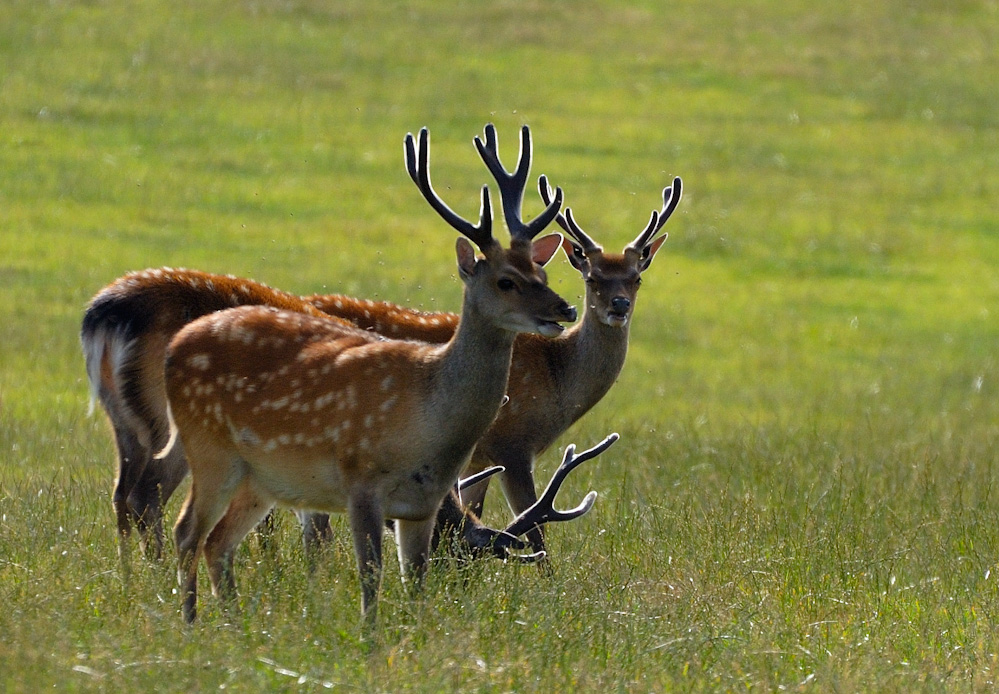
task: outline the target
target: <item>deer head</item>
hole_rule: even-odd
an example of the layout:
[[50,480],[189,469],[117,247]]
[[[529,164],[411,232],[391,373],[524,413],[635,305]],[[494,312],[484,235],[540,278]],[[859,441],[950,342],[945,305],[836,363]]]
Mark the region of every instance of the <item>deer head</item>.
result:
[[[513,173],[508,173],[499,161],[497,136],[493,124],[485,127],[485,143],[476,135],[475,143],[480,155],[494,177],[500,190],[503,212],[511,238],[510,248],[505,250],[492,234],[492,215],[489,186],[482,187],[479,220],[475,225],[455,213],[438,195],[431,184],[429,170],[429,133],[425,127],[420,131],[418,143],[410,133],[405,139],[407,171],[417,187],[434,210],[464,237],[456,241],[459,276],[468,288],[478,288],[466,293],[466,300],[471,299],[473,307],[485,313],[512,332],[533,332],[552,337],[563,331],[560,321],[575,321],[576,311],[547,287],[547,276],[542,266],[548,262],[561,245],[562,237],[556,233],[534,241],[535,237],[557,216],[562,202],[561,188],[555,190],[544,211],[530,222],[524,222],[521,216],[522,201],[531,159],[530,128],[523,126],[520,155],[517,168]],[[524,308],[532,305],[544,307],[532,314]],[[470,241],[476,245],[484,257],[478,258]]]
[[[664,203],[661,210],[652,212],[650,221],[641,233],[619,253],[607,253],[576,223],[571,209],[567,208],[564,215],[558,214],[555,219],[568,235],[562,246],[570,262],[580,273],[586,282],[587,308],[595,312],[602,323],[612,327],[627,327],[632,314],[642,274],[651,264],[656,253],[668,237],[667,233],[659,233],[680,202],[682,191],[682,180],[676,176],[672,184],[663,190]],[[552,199],[553,194],[544,176],[539,181],[539,190],[545,203]]]

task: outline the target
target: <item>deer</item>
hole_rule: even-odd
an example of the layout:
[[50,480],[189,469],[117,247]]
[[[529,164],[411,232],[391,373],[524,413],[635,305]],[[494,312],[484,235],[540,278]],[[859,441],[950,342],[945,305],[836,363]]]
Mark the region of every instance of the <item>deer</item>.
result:
[[168,347],[164,368],[171,436],[160,456],[167,456],[177,440],[182,444],[193,479],[174,528],[183,617],[190,624],[197,616],[197,569],[203,554],[214,592],[230,605],[236,594],[232,555],[235,548],[275,504],[347,514],[361,586],[361,611],[366,624],[374,624],[382,567],[382,539],[386,519],[393,519],[403,579],[418,586],[426,570],[436,517],[479,439],[494,420],[505,397],[514,340],[519,332],[554,338],[576,319],[576,310],[547,286],[547,276],[536,258],[557,252],[561,236],[532,241],[556,216],[562,203],[561,189],[539,215],[527,223],[520,213],[531,159],[530,129],[522,128],[520,160],[512,174],[500,163],[496,130],[490,123],[474,144],[497,183],[511,244],[505,249],[492,233],[492,211],[488,184],[482,187],[479,220],[476,225],[452,211],[432,187],[429,172],[429,135],[426,128],[405,138],[406,169],[428,204],[460,235],[456,243],[458,274],[464,286],[460,321],[451,339],[443,344],[395,340],[319,317],[269,306],[242,306],[202,316],[180,329]]
[[[390,337],[444,343],[452,337],[458,321],[457,313],[424,312],[386,302],[354,298],[340,294],[295,297],[248,280],[166,268],[127,275],[98,294],[92,302],[81,333],[93,392],[108,412],[119,444],[119,472],[114,494],[120,537],[127,542],[129,525],[138,524],[142,538],[151,523],[158,557],[162,547],[161,508],[188,470],[178,447],[164,465],[147,464],[150,448],[133,443],[156,437],[155,449],[166,439],[167,421],[161,373],[166,343],[186,322],[210,310],[241,304],[275,305],[314,314],[316,310]],[[586,283],[586,310],[580,323],[553,344],[526,334],[515,341],[510,390],[512,406],[504,409],[474,455],[470,471],[485,469],[490,462],[505,468],[503,486],[511,509],[517,514],[533,502],[533,461],[607,392],[622,370],[637,289],[644,271],[668,235],[656,236],[680,202],[682,180],[678,177],[663,192],[664,205],[641,234],[619,254],[608,254],[577,225],[570,209],[555,218],[568,236],[561,246]],[[446,499],[441,521],[465,530],[464,540],[475,553],[490,546],[496,534],[479,523],[488,481],[462,493],[469,506],[462,509],[458,499]],[[318,514],[302,518],[307,547],[330,535],[328,518]],[[553,422],[542,411],[556,412],[571,386],[577,399],[569,416]],[[602,354],[599,371],[587,367],[580,345]],[[534,550],[544,550],[543,530],[533,528],[529,536]],[[546,204],[551,201],[546,178],[539,180],[539,191]],[[111,366],[100,367],[101,354],[120,354]],[[546,431],[537,430],[538,412],[548,423]],[[135,330],[132,314],[142,317],[143,330]],[[552,360],[566,368],[547,369]],[[133,366],[145,358],[146,368]],[[174,284],[182,284],[184,292],[175,291]],[[123,445],[132,442],[130,455]],[[124,325],[132,330],[120,336]],[[519,431],[532,439],[525,442]]]
[[234,276],[165,267],[126,274],[95,294],[85,311],[80,334],[90,386],[90,413],[99,401],[111,424],[119,462],[112,498],[117,524],[119,556],[127,557],[133,527],[139,530],[141,545],[146,552],[160,559],[163,548],[163,506],[189,472],[180,446],[161,459],[153,460],[153,453],[163,449],[170,435],[163,367],[168,344],[177,332],[192,320],[213,312],[243,305],[267,305],[320,317],[329,317],[298,296]]
[[[552,341],[541,341],[528,334],[520,337],[513,355],[508,393],[510,400],[477,446],[467,470],[470,475],[496,465],[505,468],[499,476],[508,505],[516,515],[537,501],[533,472],[535,459],[607,394],[618,378],[626,361],[631,323],[642,276],[669,235],[660,232],[682,199],[682,180],[678,176],[662,192],[663,208],[652,212],[647,226],[619,253],[606,252],[576,222],[570,207],[555,217],[567,235],[562,247],[571,264],[585,281],[584,312],[579,322]],[[472,514],[481,515],[489,477],[462,492],[462,500]],[[544,550],[544,526],[538,525],[526,533],[529,544],[537,551]],[[539,193],[547,204],[554,195],[544,175],[539,180]]]
[[[112,501],[117,523],[118,554],[127,568],[132,530],[138,529],[141,549],[156,560],[163,558],[163,508],[188,474],[188,466],[179,443],[161,460],[152,456],[164,447],[170,435],[163,368],[168,343],[190,321],[213,312],[243,305],[272,306],[355,325],[369,323],[374,315],[378,322],[400,326],[392,332],[396,337],[442,343],[450,339],[457,321],[456,314],[427,314],[386,302],[359,299],[345,295],[324,295],[321,301],[343,314],[338,318],[313,306],[314,297],[300,297],[249,279],[180,268],[162,267],[127,273],[96,293],[84,313],[80,335],[90,387],[90,415],[99,401],[110,421],[118,459]],[[458,530],[469,552],[506,558],[508,549],[524,549],[523,545],[508,538],[497,545],[501,532],[483,525],[480,520],[461,506],[459,495],[450,495],[442,505],[440,524]],[[302,514],[301,519],[306,550],[313,550],[332,535],[327,516]]]
[[[314,315],[318,312],[391,337],[442,343],[451,338],[458,323],[458,314],[419,311],[388,302],[360,299],[340,294],[298,297],[250,280],[193,271],[165,268],[126,275],[99,292],[88,307],[81,333],[92,390],[91,400],[99,399],[109,415],[118,445],[119,471],[113,496],[121,541],[127,542],[131,525],[138,526],[143,540],[151,533],[157,558],[162,553],[162,508],[188,471],[179,445],[169,458],[151,464],[151,451],[162,447],[168,429],[162,371],[165,349],[171,337],[189,321],[206,313],[237,305],[272,305]],[[528,335],[518,336],[515,342],[509,390],[514,406],[503,411],[474,454],[472,471],[485,469],[489,461],[507,469],[504,488],[533,489],[533,460],[587,410],[576,406],[568,422],[556,423],[533,441],[517,447],[518,431],[537,431],[538,411],[560,407],[554,394],[567,392],[569,373],[582,371],[585,377],[575,383],[595,403],[607,392],[623,366],[630,320],[640,279],[667,235],[655,238],[680,201],[682,181],[677,177],[663,192],[664,205],[643,232],[621,254],[607,254],[577,225],[570,209],[554,218],[570,237],[561,246],[586,283],[586,309],[579,324],[560,337],[564,363],[576,363],[575,369],[551,371],[545,366],[555,345]],[[458,498],[445,499],[439,524],[463,529],[463,539],[472,552],[494,554],[496,533],[479,522],[488,482],[463,491],[464,508]],[[610,345],[600,362],[605,368],[598,372],[582,367],[584,356],[573,344],[595,342],[576,339],[576,333],[589,330]],[[302,516],[306,547],[314,547],[330,534],[328,516]],[[532,503],[531,493],[507,493],[509,506],[518,514]],[[531,528],[531,544],[535,551],[544,550],[543,531]],[[543,200],[551,201],[546,178],[538,181]],[[521,410],[518,403],[535,403],[535,408]],[[635,278],[636,254],[643,267]]]

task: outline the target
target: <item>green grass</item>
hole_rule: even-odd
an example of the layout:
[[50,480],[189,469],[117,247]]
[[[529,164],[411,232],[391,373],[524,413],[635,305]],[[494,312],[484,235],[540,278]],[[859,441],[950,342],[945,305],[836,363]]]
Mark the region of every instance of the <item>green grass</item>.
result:
[[[804,2],[385,2],[14,2],[0,6],[0,566],[0,690],[317,691],[329,686],[367,691],[991,691],[999,668],[999,510],[993,489],[999,446],[999,275],[999,117],[995,108],[999,9],[994,2],[857,2],[845,7]],[[182,627],[172,567],[135,556],[127,584],[118,568],[110,500],[114,452],[103,417],[87,418],[87,388],[76,334],[88,297],[127,270],[167,265],[246,275],[295,292],[340,291],[432,308],[458,308],[452,236],[415,192],[402,167],[401,138],[425,124],[433,134],[435,180],[452,206],[471,215],[485,172],[469,142],[488,120],[497,124],[505,159],[514,159],[518,125],[532,125],[536,166],[564,189],[579,222],[602,243],[617,250],[637,235],[673,175],[684,176],[685,196],[641,291],[628,364],[613,392],[559,442],[589,445],[616,430],[623,440],[567,483],[565,505],[592,487],[601,495],[591,516],[552,530],[553,572],[484,561],[462,569],[440,561],[423,596],[410,601],[389,561],[374,648],[360,644],[358,585],[341,518],[336,542],[310,576],[291,520],[283,517],[274,554],[248,539],[237,558],[242,611],[225,616],[206,594],[199,624]],[[554,262],[551,284],[570,298],[583,290],[566,262]],[[543,479],[555,465],[555,449],[538,464]],[[487,519],[504,520],[497,495]]]

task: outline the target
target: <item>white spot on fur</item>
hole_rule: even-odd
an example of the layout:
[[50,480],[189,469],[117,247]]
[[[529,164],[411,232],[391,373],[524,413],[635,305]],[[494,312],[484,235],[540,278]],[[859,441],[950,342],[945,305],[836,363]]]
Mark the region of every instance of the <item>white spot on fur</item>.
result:
[[387,412],[392,409],[397,401],[397,396],[393,396],[383,401],[379,406],[379,410],[382,412]]
[[187,363],[190,367],[198,369],[202,371],[207,371],[211,365],[211,359],[209,354],[201,353],[192,356],[188,359]]
[[253,430],[248,427],[245,427],[236,434],[236,435],[240,442],[241,442],[245,445],[255,447],[260,445],[261,441],[258,435]]
[[326,426],[323,431],[325,438],[334,442],[340,441],[341,431],[339,427]]

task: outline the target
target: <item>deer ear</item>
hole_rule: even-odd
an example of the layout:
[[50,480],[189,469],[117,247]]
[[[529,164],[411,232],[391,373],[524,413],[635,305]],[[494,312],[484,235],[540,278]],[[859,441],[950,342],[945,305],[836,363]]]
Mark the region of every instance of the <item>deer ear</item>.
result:
[[561,234],[554,233],[540,238],[536,240],[532,243],[532,258],[535,263],[543,266],[548,263],[558,250],[563,240]]
[[477,260],[475,250],[471,243],[465,237],[458,237],[456,244],[456,250],[459,273],[463,280],[469,279],[474,273]]
[[562,249],[566,255],[571,265],[578,271],[583,272],[587,261],[582,247],[572,241],[568,238],[564,238],[561,245]]
[[650,266],[655,255],[658,250],[666,240],[668,238],[668,234],[664,234],[646,245],[642,252],[642,257],[639,266],[639,271],[643,272]]

